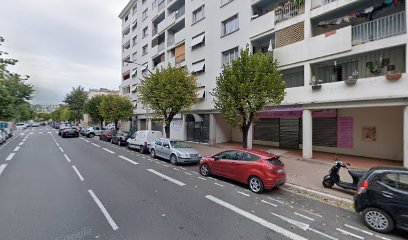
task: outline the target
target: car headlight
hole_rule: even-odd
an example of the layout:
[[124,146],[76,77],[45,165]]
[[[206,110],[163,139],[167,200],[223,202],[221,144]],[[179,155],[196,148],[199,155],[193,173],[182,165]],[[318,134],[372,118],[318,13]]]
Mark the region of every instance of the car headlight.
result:
[[198,157],[201,158],[203,156],[199,153],[198,152]]
[[188,158],[191,156],[187,153],[181,153],[180,156],[182,158]]

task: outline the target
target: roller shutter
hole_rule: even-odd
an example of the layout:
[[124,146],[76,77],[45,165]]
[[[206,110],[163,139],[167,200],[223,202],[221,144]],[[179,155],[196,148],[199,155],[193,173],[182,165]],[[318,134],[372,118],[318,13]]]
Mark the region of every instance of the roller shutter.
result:
[[254,140],[267,141],[279,142],[279,119],[277,118],[262,118],[264,119],[259,119],[255,122],[254,131]]
[[313,145],[317,146],[336,147],[337,145],[337,118],[314,118],[313,121]]
[[299,139],[300,125],[300,121],[298,118],[290,119],[281,118],[280,121],[280,136],[279,147],[282,148],[295,149],[299,149]]

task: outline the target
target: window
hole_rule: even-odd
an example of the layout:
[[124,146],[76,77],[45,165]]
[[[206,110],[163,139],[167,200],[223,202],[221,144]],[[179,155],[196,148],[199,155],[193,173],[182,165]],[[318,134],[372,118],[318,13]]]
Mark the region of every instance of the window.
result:
[[243,161],[255,161],[261,159],[257,156],[246,152],[238,152],[237,155],[237,159]]
[[304,72],[303,65],[302,67],[283,70],[281,72],[283,76],[283,79],[286,83],[286,87],[289,88],[295,87],[304,86]]
[[143,46],[142,50],[142,54],[145,55],[148,53],[148,44],[144,45],[146,46]]
[[158,146],[162,146],[162,140],[158,139],[160,140],[156,140],[155,145]]
[[148,26],[146,26],[143,30],[142,35],[144,39],[148,34]]
[[146,8],[142,13],[142,21],[146,19],[148,16],[148,8]]
[[135,20],[132,24],[132,32],[136,30],[137,26],[137,20]]
[[408,174],[399,174],[398,189],[405,192],[408,192]]
[[130,92],[130,86],[127,86],[122,88],[122,93],[125,94],[129,94]]
[[137,68],[133,68],[135,69],[132,69],[131,73],[131,77],[134,78],[137,76]]
[[221,0],[221,7],[233,1],[234,0]]
[[137,51],[133,53],[132,56],[132,61],[136,61],[137,57]]
[[238,14],[222,22],[222,36],[224,36],[232,33],[238,30],[239,28],[239,23]]
[[197,74],[205,72],[205,60],[201,60],[201,61],[193,63],[192,66],[192,72],[193,74]]
[[233,61],[239,57],[239,51],[237,46],[236,48],[226,51],[222,53],[222,64],[223,66],[232,64]]
[[191,47],[193,50],[205,45],[205,33],[203,33],[201,34],[196,36],[192,38],[191,45]]
[[147,74],[148,70],[148,63],[147,62],[143,64],[142,71],[142,75],[145,76]]
[[205,15],[204,14],[204,5],[203,5],[194,11],[193,12],[193,17],[192,22],[193,24],[203,19],[204,19]]
[[146,3],[146,0],[142,0],[142,4]]
[[132,46],[135,46],[137,42],[137,34],[134,38],[133,36],[132,42]]
[[235,151],[226,151],[221,153],[216,155],[216,156],[218,159],[229,160],[236,160],[237,158],[237,153],[239,152]]
[[386,174],[386,176],[385,174],[381,180],[382,183],[386,185],[391,187],[396,188],[396,179],[397,175],[395,174]]
[[132,15],[134,15],[137,11],[137,4],[136,2],[132,8]]
[[128,14],[126,17],[125,15],[124,22],[126,22],[128,21],[129,16]]

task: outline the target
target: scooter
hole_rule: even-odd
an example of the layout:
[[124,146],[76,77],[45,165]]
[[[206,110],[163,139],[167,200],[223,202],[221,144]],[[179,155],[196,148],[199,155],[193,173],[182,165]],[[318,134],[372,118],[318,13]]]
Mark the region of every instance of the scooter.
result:
[[[324,176],[322,183],[322,185],[326,188],[330,188],[334,186],[334,184],[345,189],[357,190],[358,186],[358,183],[360,179],[366,172],[365,170],[355,170],[349,169],[350,164],[348,162],[346,166],[343,162],[339,161],[341,160],[336,159],[334,165],[329,172],[329,175]],[[340,177],[339,172],[341,168],[343,168],[347,169],[349,173],[353,180],[353,182],[352,183],[346,182],[341,181]]]

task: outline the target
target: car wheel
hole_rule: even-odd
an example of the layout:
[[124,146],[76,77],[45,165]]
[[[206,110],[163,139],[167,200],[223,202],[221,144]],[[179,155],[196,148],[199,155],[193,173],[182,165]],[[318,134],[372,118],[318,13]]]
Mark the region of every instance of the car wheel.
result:
[[150,153],[151,151],[151,156],[152,158],[156,158],[156,154],[154,149],[151,149]]
[[363,211],[363,218],[366,225],[371,229],[378,232],[382,233],[386,233],[391,232],[394,228],[394,222],[392,218],[391,218],[389,214],[382,210],[377,208],[368,208]]
[[201,175],[205,176],[209,176],[210,174],[210,169],[208,165],[206,164],[204,164],[200,166],[200,171]]
[[142,155],[144,152],[144,146],[139,146],[139,151]]
[[92,138],[96,135],[93,133],[92,133],[88,134],[89,139],[90,138]]
[[322,184],[325,188],[330,188],[334,186],[334,181],[330,179],[323,179]]
[[259,193],[263,192],[264,188],[264,185],[262,181],[259,177],[253,176],[252,175],[249,179],[249,187],[251,191],[255,193]]
[[177,159],[177,158],[173,153],[170,157],[170,163],[173,165],[177,165],[178,164]]

